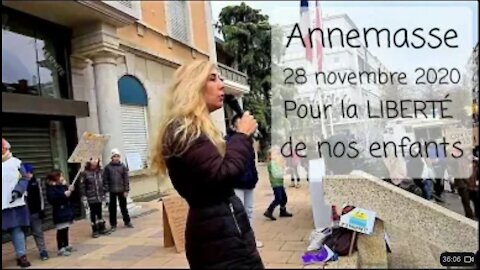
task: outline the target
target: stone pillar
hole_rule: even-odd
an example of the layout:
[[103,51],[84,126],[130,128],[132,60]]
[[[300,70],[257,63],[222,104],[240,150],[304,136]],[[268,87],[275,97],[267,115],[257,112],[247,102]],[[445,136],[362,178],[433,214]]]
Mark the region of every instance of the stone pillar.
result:
[[103,159],[104,164],[108,163],[110,159],[110,152],[112,148],[117,148],[123,153],[120,107],[118,89],[118,80],[116,66],[116,59],[124,55],[119,48],[119,40],[116,26],[102,22],[93,22],[85,25],[80,25],[73,29],[72,49],[74,54],[80,57],[90,59],[93,66],[93,75],[89,69],[89,73],[92,77],[94,87],[93,94],[88,94],[89,90],[85,89],[84,96],[92,96],[92,101],[95,100],[95,104],[91,104],[96,110],[91,111],[98,120],[98,133],[111,136],[105,148]]
[[[79,26],[74,29],[74,37],[72,40],[72,49],[74,54],[82,58],[90,59],[92,64],[87,70],[87,74],[93,82],[91,80],[89,87],[84,87],[83,96],[90,96],[92,102],[90,111],[92,116],[96,117],[97,121],[91,121],[98,123],[98,133],[111,136],[104,150],[103,159],[103,165],[109,164],[110,159],[111,148],[117,148],[121,151],[123,160],[125,160],[125,156],[122,137],[121,114],[118,87],[117,64],[117,58],[125,56],[119,48],[119,39],[116,33],[118,29],[113,25],[100,22],[94,22],[89,24]],[[141,212],[141,207],[137,205],[128,197],[128,207],[132,218]],[[108,209],[103,210],[108,213]]]
[[77,136],[80,138],[85,131],[99,133],[98,122],[98,118],[96,104],[96,99],[95,94],[94,87],[92,87],[93,81],[91,69],[91,61],[87,59],[80,57],[72,55],[70,59],[72,71],[72,76],[73,94],[75,100],[80,100],[88,102],[89,106],[89,117],[76,119],[77,125]]
[[110,160],[110,152],[112,148],[118,148],[122,153],[122,159],[125,158],[123,149],[123,145],[121,125],[121,114],[118,87],[118,82],[116,68],[116,59],[119,55],[109,51],[101,51],[92,55],[93,66],[96,94],[99,129],[101,134],[109,135],[110,138],[106,145],[103,157],[104,162],[102,163],[107,164]]

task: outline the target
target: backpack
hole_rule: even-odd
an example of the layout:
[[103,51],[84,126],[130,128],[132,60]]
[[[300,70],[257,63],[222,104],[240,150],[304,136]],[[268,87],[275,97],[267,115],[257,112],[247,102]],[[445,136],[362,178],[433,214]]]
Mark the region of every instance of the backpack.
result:
[[[324,243],[326,245],[334,252],[341,256],[347,256],[349,252],[351,241],[352,241],[353,231],[349,229],[341,227],[337,227],[339,228],[334,228],[331,234],[325,238]],[[351,205],[346,205],[342,210],[342,215],[346,214],[356,208]],[[356,242],[357,236],[354,240],[352,252],[357,250]]]
[[[324,243],[326,245],[334,252],[341,256],[347,256],[349,252],[351,240],[354,232],[346,228],[340,227],[338,228],[334,228],[331,234],[325,238]],[[357,237],[355,237],[352,251],[357,251]]]

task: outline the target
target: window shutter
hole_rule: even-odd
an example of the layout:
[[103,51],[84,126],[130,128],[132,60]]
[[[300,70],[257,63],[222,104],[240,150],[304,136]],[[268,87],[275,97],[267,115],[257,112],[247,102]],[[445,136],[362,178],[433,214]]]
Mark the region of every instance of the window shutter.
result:
[[147,168],[148,142],[148,137],[146,119],[146,107],[142,106],[137,106],[127,105],[121,104],[121,116],[123,143],[125,153],[124,158],[129,153],[139,153],[142,161],[143,168]]
[[[51,205],[46,202],[46,177],[54,168],[54,164],[52,152],[52,148],[50,134],[50,130],[48,126],[36,127],[14,126],[16,127],[8,126],[9,127],[2,126],[2,135],[11,145],[14,156],[20,159],[24,163],[29,163],[33,165],[36,178],[41,180],[45,206],[44,210],[46,215],[43,224],[43,228],[53,228],[54,225],[51,213],[52,209]],[[2,233],[2,242],[9,241],[11,235]]]
[[188,21],[187,2],[185,1],[168,1],[169,19],[169,26],[171,35],[173,38],[185,43],[189,43]]
[[132,1],[130,0],[118,0],[119,3],[129,8],[133,8],[132,3]]

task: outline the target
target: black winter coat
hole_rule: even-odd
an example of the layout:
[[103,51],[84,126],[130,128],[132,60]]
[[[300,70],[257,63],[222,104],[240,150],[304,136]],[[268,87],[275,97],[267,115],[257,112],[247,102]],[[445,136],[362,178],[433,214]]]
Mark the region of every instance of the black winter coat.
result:
[[105,196],[106,192],[105,187],[103,184],[102,175],[102,170],[86,170],[81,174],[80,191],[82,197],[86,197],[89,204],[100,203],[105,200]]
[[28,182],[27,191],[27,195],[26,200],[30,214],[32,215],[34,214],[38,214],[42,211],[44,210],[43,194],[42,193],[41,182],[36,179],[36,177],[32,177]]
[[[247,162],[245,168],[245,170],[241,177],[240,177],[237,182],[236,180],[233,187],[236,189],[254,189],[258,181],[258,173],[256,167],[255,153],[256,152],[252,151],[248,154],[247,158]],[[226,140],[228,144],[231,138],[235,133],[231,132],[227,135]]]
[[74,218],[74,214],[72,205],[69,197],[66,196],[64,192],[68,190],[68,186],[64,185],[56,185],[49,183],[47,186],[47,201],[52,205],[53,211],[53,218],[54,224],[58,224],[66,222],[73,222]]
[[129,183],[128,168],[122,163],[117,163],[111,162],[104,168],[103,177],[103,181],[104,189],[107,192],[118,193],[129,192],[130,188],[129,187]]
[[[253,268],[260,269],[264,268],[261,258],[257,250],[255,238],[243,205],[239,199],[235,196],[233,190],[234,184],[243,173],[249,154],[253,151],[252,140],[246,135],[237,133],[232,136],[226,148],[226,154],[222,157],[215,146],[206,136],[202,136],[195,140],[184,154],[179,157],[170,157],[167,161],[168,172],[174,187],[182,197],[186,199],[190,207],[187,220],[185,236],[186,242],[186,253],[191,269],[206,269],[210,268],[223,269]],[[173,140],[167,134],[167,150]]]

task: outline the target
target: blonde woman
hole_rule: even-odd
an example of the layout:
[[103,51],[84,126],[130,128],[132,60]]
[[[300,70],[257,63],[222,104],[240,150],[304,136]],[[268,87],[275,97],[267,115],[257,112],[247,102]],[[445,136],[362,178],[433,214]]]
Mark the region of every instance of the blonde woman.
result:
[[215,126],[210,116],[211,112],[222,108],[224,96],[224,84],[217,69],[210,61],[198,61],[180,67],[175,73],[172,86],[167,95],[166,116],[160,128],[152,157],[152,168],[158,173],[166,175],[168,173],[174,187],[190,206],[185,233],[187,258],[192,269],[217,268],[221,269],[240,268],[265,268],[257,250],[255,238],[243,205],[234,192],[233,185],[236,179],[240,177],[245,169],[247,159],[253,151],[251,135],[256,131],[257,122],[247,111],[239,121],[237,130],[227,146],[220,132]]

